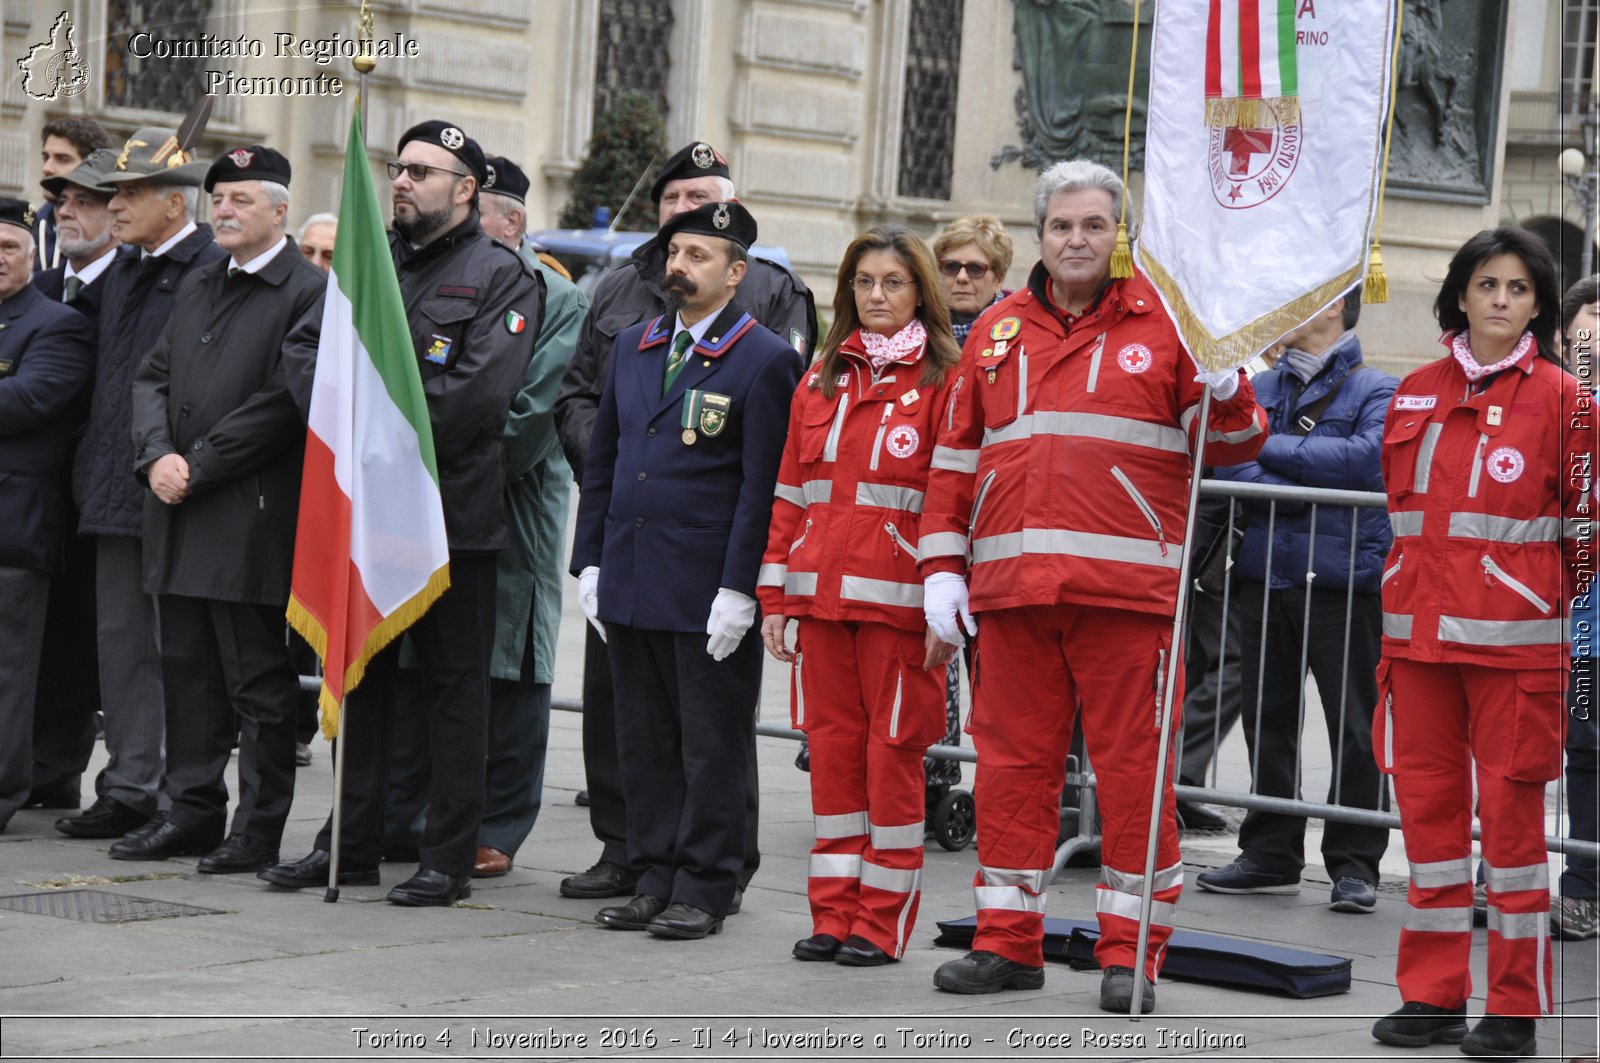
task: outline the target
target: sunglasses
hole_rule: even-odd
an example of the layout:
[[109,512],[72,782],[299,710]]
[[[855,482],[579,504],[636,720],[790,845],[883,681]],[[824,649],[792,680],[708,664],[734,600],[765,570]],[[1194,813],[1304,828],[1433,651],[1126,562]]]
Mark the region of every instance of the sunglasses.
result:
[[405,163],[398,160],[392,160],[387,163],[387,172],[391,181],[398,179],[402,173],[406,174],[413,183],[421,183],[427,180],[430,173],[435,171],[454,175],[458,177],[466,177],[471,175],[447,168],[418,163]]
[[961,262],[954,260],[945,260],[940,263],[940,269],[944,276],[954,278],[964,271],[974,281],[982,279],[989,271],[988,265],[980,262]]

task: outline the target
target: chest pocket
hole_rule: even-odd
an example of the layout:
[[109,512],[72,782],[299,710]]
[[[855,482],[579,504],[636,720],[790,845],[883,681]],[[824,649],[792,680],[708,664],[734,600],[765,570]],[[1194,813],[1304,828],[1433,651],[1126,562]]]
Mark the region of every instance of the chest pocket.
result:
[[1025,350],[1015,349],[1007,351],[1002,359],[998,360],[980,355],[970,383],[977,388],[984,414],[985,429],[996,429],[1011,424],[1026,409],[1027,393],[1027,355]]
[[1433,454],[1443,424],[1431,421],[1425,413],[1416,412],[1396,417],[1385,426],[1383,441],[1385,482],[1391,494],[1397,496],[1407,492],[1426,493],[1429,485]]
[[797,442],[797,452],[802,463],[807,464],[836,460],[844,420],[852,401],[849,391],[841,387],[830,402],[819,389],[808,388],[801,399],[800,426],[800,437]]
[[622,312],[609,314],[596,320],[595,329],[604,339],[602,350],[605,355],[609,356],[611,346],[617,335],[630,326],[638,323],[643,319],[638,312]]
[[473,301],[451,297],[433,296],[421,301],[420,308],[424,319],[425,333],[419,336],[417,355],[423,362],[425,376],[431,367],[435,374],[454,365],[459,358],[467,326],[476,314],[479,306]]

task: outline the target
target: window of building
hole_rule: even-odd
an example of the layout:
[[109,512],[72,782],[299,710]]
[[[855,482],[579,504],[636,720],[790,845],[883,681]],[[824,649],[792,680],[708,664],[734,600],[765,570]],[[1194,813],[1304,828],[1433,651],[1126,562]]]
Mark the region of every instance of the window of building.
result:
[[900,196],[948,200],[951,194],[963,0],[911,0],[898,186]]
[[651,96],[664,120],[669,112],[666,89],[670,63],[668,41],[674,19],[671,0],[600,0],[593,115],[596,120],[613,106],[618,96],[629,91],[639,91]]
[[1600,20],[1600,4],[1595,0],[1563,0],[1563,22],[1561,40],[1561,86],[1564,115],[1588,115],[1596,105],[1594,83],[1596,56],[1597,24]]
[[166,41],[192,43],[206,31],[205,21],[212,15],[213,0],[108,0],[106,22],[107,33],[104,60],[106,105],[182,113],[188,110],[204,78],[205,58],[140,57],[129,50],[129,38],[136,33],[149,33],[135,51],[149,53]]

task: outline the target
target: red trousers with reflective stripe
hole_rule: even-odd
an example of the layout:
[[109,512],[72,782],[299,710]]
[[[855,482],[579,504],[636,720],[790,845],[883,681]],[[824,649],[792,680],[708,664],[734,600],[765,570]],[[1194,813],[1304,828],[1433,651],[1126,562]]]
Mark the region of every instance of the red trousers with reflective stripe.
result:
[[[969,727],[977,754],[975,793],[979,855],[977,929],[973,947],[1031,966],[1043,965],[1043,893],[1024,886],[995,890],[1008,876],[995,869],[1047,872],[1053,865],[1066,760],[1075,720],[1082,714],[1088,757],[1098,778],[1097,795],[1103,825],[1102,862],[1107,871],[1096,893],[1100,937],[1095,954],[1101,966],[1134,966],[1140,882],[1143,877],[1160,735],[1158,673],[1167,665],[1171,619],[1113,609],[1060,605],[994,611],[980,615],[974,669],[974,707]],[[1173,885],[1155,891],[1146,962],[1147,978],[1155,980],[1171,930],[1171,912],[1183,887],[1180,873]],[[1169,751],[1159,830],[1157,871],[1181,865]],[[1181,660],[1172,705],[1175,712],[1183,701]],[[1110,888],[1107,879],[1133,886],[1132,892]]]
[[795,708],[795,724],[809,736],[812,805],[819,832],[807,884],[815,934],[863,937],[898,959],[903,953],[917,914],[923,858],[925,791],[922,759],[928,746],[945,734],[945,668],[923,671],[924,636],[871,622],[837,622],[802,617],[798,627]]
[[[1408,858],[1413,866],[1406,925],[1401,931],[1396,978],[1403,1000],[1454,1008],[1470,997],[1472,875],[1470,871],[1474,761],[1483,859],[1486,865],[1491,921],[1488,942],[1487,1013],[1531,1017],[1550,1012],[1552,964],[1548,945],[1549,896],[1544,837],[1545,782],[1560,771],[1561,675],[1467,665],[1418,663],[1390,657],[1386,681],[1392,723],[1392,771]],[[1443,864],[1451,871],[1430,876],[1435,885],[1418,885],[1418,865]],[[1382,703],[1373,729],[1380,741],[1384,727]],[[1554,737],[1540,732],[1554,720]]]

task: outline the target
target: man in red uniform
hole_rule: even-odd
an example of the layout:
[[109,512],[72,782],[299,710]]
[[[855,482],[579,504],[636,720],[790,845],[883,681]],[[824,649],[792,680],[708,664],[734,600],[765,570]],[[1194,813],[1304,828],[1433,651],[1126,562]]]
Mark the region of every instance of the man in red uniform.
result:
[[[969,335],[933,458],[920,546],[928,625],[943,640],[959,644],[981,614],[984,634],[974,647],[974,710],[968,724],[978,753],[976,784],[980,869],[975,878],[978,924],[973,953],[940,966],[934,984],[958,994],[1042,987],[1044,893],[1051,877],[1065,761],[1075,719],[1082,712],[1104,824],[1103,866],[1096,904],[1100,925],[1101,1009],[1129,1012],[1150,802],[1159,747],[1160,715],[1186,521],[1191,459],[1204,385],[1213,388],[1206,461],[1226,465],[1251,459],[1266,437],[1266,418],[1241,372],[1199,378],[1153,288],[1142,274],[1114,281],[1109,268],[1123,193],[1122,181],[1099,164],[1077,160],[1056,165],[1040,176],[1033,201],[1042,254],[1025,287],[983,313]],[[1142,1011],[1149,1011],[1182,877],[1171,778],[1166,779]]]

